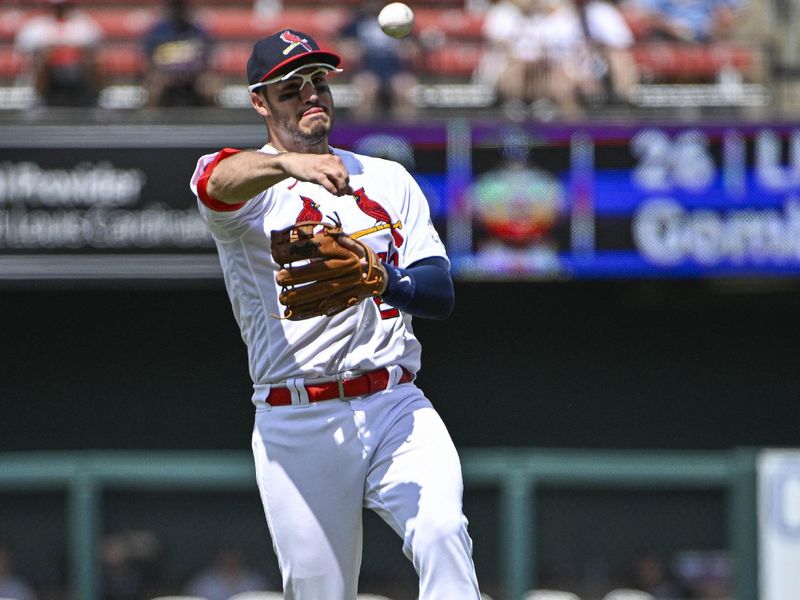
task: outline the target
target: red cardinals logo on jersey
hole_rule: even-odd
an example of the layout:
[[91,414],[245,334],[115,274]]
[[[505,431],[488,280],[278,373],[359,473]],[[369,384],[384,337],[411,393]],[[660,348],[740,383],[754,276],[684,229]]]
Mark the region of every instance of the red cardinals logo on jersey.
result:
[[290,45],[283,51],[283,55],[287,55],[295,49],[298,45],[302,45],[307,51],[313,51],[307,40],[296,35],[287,30],[280,35],[280,39]]
[[[399,248],[405,240],[398,230],[403,228],[402,221],[392,222],[390,215],[380,204],[367,196],[363,188],[361,188],[352,194],[359,209],[365,214],[375,219],[376,222],[374,226],[349,233],[351,238],[356,239],[374,233],[389,229],[393,239],[395,247]],[[295,223],[307,221],[318,222],[324,219],[318,203],[306,196],[299,195],[303,205],[296,218]]]
[[310,198],[301,195],[300,197],[303,203],[303,206],[296,219],[296,223],[304,221],[322,221],[322,212],[319,210],[320,206]]
[[[363,235],[384,229],[389,228],[396,247],[400,247],[404,240],[403,236],[397,230],[403,227],[401,221],[393,223],[389,214],[379,203],[369,198],[365,192],[363,187],[354,192],[353,196],[359,209],[376,220],[376,226],[363,232],[356,232]],[[356,237],[355,232],[351,237]]]

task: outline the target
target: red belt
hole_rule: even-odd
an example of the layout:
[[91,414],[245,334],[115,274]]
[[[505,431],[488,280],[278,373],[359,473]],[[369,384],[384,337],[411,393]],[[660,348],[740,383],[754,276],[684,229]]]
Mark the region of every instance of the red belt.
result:
[[[308,396],[309,402],[314,402],[360,396],[378,392],[386,389],[390,378],[389,371],[385,369],[378,369],[353,378],[339,379],[329,382],[304,386]],[[292,393],[288,387],[272,387],[265,401],[272,406],[284,406],[292,404]],[[402,373],[398,383],[406,383],[412,381],[414,376],[411,372],[403,368]]]

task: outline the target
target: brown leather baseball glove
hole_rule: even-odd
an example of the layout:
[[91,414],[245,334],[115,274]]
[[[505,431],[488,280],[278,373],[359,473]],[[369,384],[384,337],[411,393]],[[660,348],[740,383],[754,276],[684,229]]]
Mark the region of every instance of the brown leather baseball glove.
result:
[[278,300],[285,306],[284,317],[293,320],[301,320],[319,316],[331,316],[355,305],[367,298],[379,297],[385,289],[387,278],[386,270],[369,247],[345,234],[340,225],[311,221],[305,221],[271,233],[271,251],[273,259],[281,267],[276,276],[276,282],[283,287]]

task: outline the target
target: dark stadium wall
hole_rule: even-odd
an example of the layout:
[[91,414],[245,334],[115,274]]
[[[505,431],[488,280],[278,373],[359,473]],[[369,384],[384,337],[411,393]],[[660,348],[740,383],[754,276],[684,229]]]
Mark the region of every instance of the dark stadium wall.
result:
[[[420,383],[443,415],[459,447],[517,446],[638,449],[653,448],[726,448],[743,445],[796,445],[800,380],[795,357],[799,355],[797,293],[721,293],[699,283],[563,283],[458,284],[455,313],[446,322],[417,321],[414,327],[424,346]],[[82,449],[249,449],[252,415],[245,351],[221,283],[204,289],[6,288],[0,296],[0,451]],[[537,494],[538,571],[543,578],[557,576],[567,564],[580,578],[601,568],[611,575],[627,567],[631,554],[645,546],[669,557],[684,549],[717,549],[726,547],[724,494],[719,490],[544,489]],[[276,564],[255,490],[248,493],[161,493],[146,491],[105,493],[102,530],[144,529],[156,531],[164,548],[160,577],[165,582],[181,582],[211,559],[216,539],[234,535],[253,563],[277,578]],[[0,497],[0,529],[15,549],[22,574],[41,589],[66,585],[66,494],[20,493]],[[498,490],[471,486],[465,497],[479,578],[487,592],[496,589],[502,575]],[[367,586],[393,581],[412,596],[416,578],[392,530],[367,511],[362,583]],[[197,537],[197,523],[203,523],[203,541]]]
[[[514,446],[600,448],[676,448],[721,449],[739,446],[795,446],[800,409],[797,399],[800,388],[798,292],[788,289],[751,293],[743,288],[698,282],[603,282],[457,284],[457,307],[446,322],[415,321],[415,330],[423,342],[423,367],[418,380],[443,415],[459,447]],[[248,449],[253,416],[245,352],[221,283],[204,288],[129,289],[4,289],[0,299],[0,396],[2,400],[0,450],[77,449]]]

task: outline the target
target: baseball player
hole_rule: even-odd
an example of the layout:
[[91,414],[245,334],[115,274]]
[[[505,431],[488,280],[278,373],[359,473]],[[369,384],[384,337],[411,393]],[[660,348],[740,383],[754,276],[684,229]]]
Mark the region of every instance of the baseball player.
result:
[[376,511],[403,540],[403,550],[419,574],[420,600],[475,600],[480,598],[462,504],[463,483],[459,458],[444,423],[413,380],[420,367],[420,345],[412,330],[412,316],[443,319],[451,313],[454,297],[445,248],[431,223],[426,199],[409,173],[397,163],[329,147],[328,138],[333,122],[333,102],[327,77],[339,71],[340,57],[324,50],[308,35],[288,28],[255,43],[247,68],[252,107],[265,120],[269,142],[257,150],[224,149],[200,158],[190,183],[202,214],[215,240],[232,308],[247,348],[254,389],[255,421],[252,444],[260,493],[282,575],[285,599],[355,600],[361,559],[362,507]]

